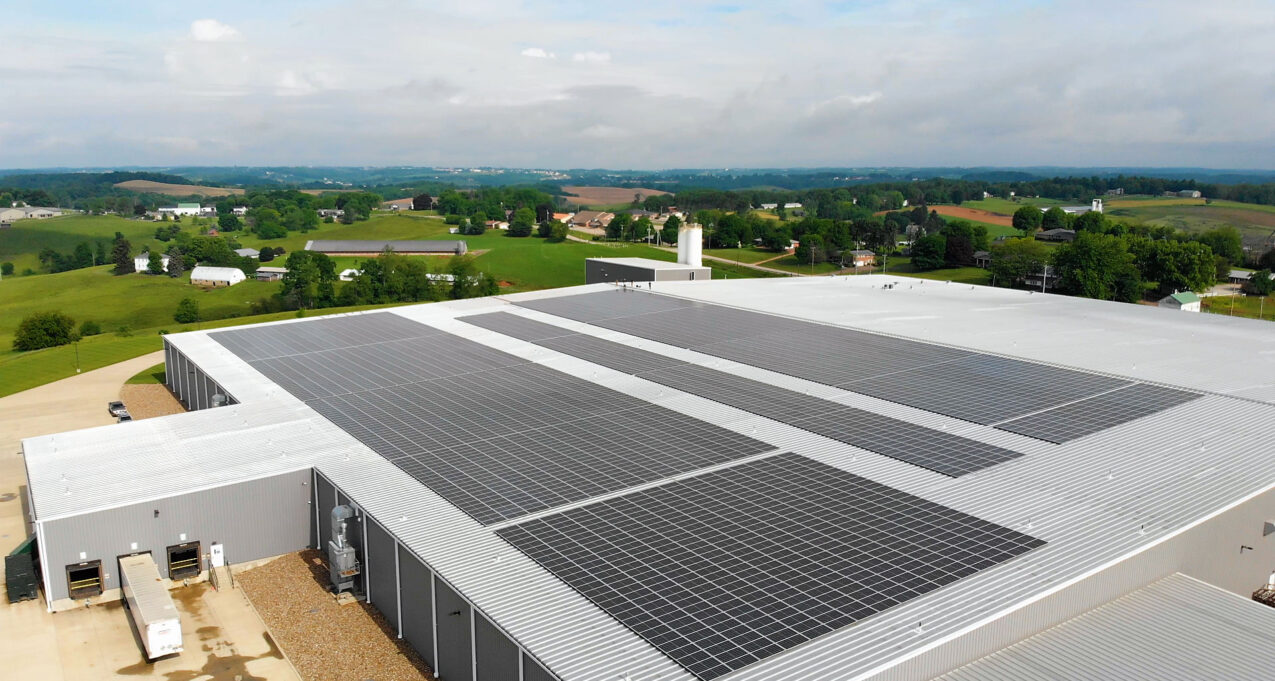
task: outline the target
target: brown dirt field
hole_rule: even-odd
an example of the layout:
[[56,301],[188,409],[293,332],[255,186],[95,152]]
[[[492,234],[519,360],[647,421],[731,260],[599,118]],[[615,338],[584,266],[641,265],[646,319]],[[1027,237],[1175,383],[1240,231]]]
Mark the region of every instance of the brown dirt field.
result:
[[939,205],[929,207],[940,215],[1004,226],[1012,226],[1012,217],[979,209],[972,209],[959,206]]
[[632,202],[635,193],[640,193],[643,197],[669,194],[669,192],[653,189],[643,188],[610,187],[590,186],[564,186],[563,190],[571,195],[565,197],[568,201],[585,205],[609,205]]
[[142,384],[130,385],[126,384],[120,388],[120,400],[124,402],[126,407],[134,420],[138,420],[180,413],[186,411],[182,405],[164,385],[151,384]]
[[219,197],[243,194],[244,189],[193,185],[183,185],[141,180],[131,180],[114,185],[117,187],[137,192],[161,194],[178,197],[197,195],[208,197]]
[[307,550],[282,556],[265,564],[237,574],[236,580],[261,616],[275,641],[305,681],[344,681],[363,679],[382,681],[428,681],[433,678],[426,663],[405,641],[398,640],[389,623],[371,606],[364,603],[339,604],[328,590],[328,570],[319,550]]

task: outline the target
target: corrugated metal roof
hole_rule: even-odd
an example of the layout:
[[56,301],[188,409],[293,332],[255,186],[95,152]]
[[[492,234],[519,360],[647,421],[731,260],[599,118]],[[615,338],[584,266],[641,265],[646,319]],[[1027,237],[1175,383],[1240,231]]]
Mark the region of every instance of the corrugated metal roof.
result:
[[[1045,547],[731,674],[731,681],[783,678],[826,681],[863,677],[1139,551],[1275,484],[1275,460],[1267,455],[1275,408],[1254,400],[1275,398],[1275,339],[1263,323],[1037,294],[906,279],[891,291],[880,288],[893,276],[655,283],[654,290],[755,309],[1209,391],[1216,394],[1059,446],[712,357],[517,308],[496,297],[399,308],[394,312],[810,457],[996,523],[1026,531],[1049,542]],[[467,598],[566,681],[617,678],[626,673],[641,681],[690,678],[685,671],[463,513],[288,395],[201,331],[166,337],[242,403],[236,406],[25,441],[37,514],[70,513],[314,464]],[[1016,450],[1026,456],[977,473],[953,479],[467,324],[456,315],[504,310]],[[71,495],[63,495],[59,474],[103,457],[104,447],[114,461],[72,482]],[[609,289],[598,285],[512,296],[519,300]],[[136,472],[178,466],[187,478]],[[1234,362],[1209,361],[1221,353]]]
[[191,280],[211,280],[226,281],[243,280],[245,277],[244,273],[239,268],[226,267],[204,266],[201,265],[194,268],[191,272]]
[[388,247],[397,252],[419,252],[442,253],[466,252],[467,244],[464,240],[314,240],[307,243],[306,250],[321,252],[354,252],[374,254],[379,253]]
[[1176,573],[1146,587],[943,676],[935,681],[1108,681],[1112,679],[1155,679],[1161,681],[1199,681],[1204,679],[1265,681],[1275,675],[1275,609]]

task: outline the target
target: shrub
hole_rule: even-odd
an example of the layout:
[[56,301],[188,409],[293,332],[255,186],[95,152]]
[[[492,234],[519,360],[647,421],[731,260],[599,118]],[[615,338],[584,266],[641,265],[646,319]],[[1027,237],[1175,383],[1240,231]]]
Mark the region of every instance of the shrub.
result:
[[89,320],[85,320],[80,327],[79,336],[84,337],[91,336],[100,334],[102,331],[100,324],[97,322]]
[[11,276],[14,271],[14,266],[12,262],[4,262],[0,264],[0,276]]
[[181,299],[174,314],[174,320],[179,323],[193,323],[199,321],[199,309],[197,301],[189,297]]
[[21,321],[16,331],[12,347],[18,351],[28,351],[68,344],[78,338],[74,336],[74,319],[60,312],[41,312],[29,315]]

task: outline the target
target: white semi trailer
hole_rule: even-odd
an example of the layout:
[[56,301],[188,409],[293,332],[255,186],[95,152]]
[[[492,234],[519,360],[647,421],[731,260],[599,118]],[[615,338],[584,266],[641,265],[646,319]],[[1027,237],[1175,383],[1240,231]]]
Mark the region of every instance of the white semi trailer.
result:
[[179,615],[150,553],[120,558],[120,577],[126,604],[145,648],[147,659],[152,660],[164,656],[182,652],[183,646]]

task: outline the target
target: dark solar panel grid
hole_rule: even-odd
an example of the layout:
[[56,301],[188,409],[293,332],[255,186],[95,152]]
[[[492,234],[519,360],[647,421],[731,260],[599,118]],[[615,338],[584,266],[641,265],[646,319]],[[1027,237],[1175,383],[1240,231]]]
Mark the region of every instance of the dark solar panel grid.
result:
[[[470,322],[489,328],[499,327],[503,333],[564,352],[601,365],[636,374],[642,378],[784,423],[870,451],[950,476],[959,476],[1019,457],[1020,453],[914,424],[707,367],[686,363],[618,343],[582,334],[554,337],[547,324],[502,312],[468,318]],[[664,368],[640,372],[641,367],[665,364]]]
[[1138,383],[1083,400],[999,424],[997,428],[1053,443],[1062,443],[1107,429],[1197,399],[1200,394],[1142,383]]
[[316,319],[307,321],[250,328],[210,332],[209,336],[244,360],[248,361],[363,345],[370,343],[441,335],[443,331],[412,321],[392,312],[375,313]]
[[794,454],[782,454],[700,475],[497,530],[498,534],[699,678],[710,680],[1042,546],[1042,541]]

